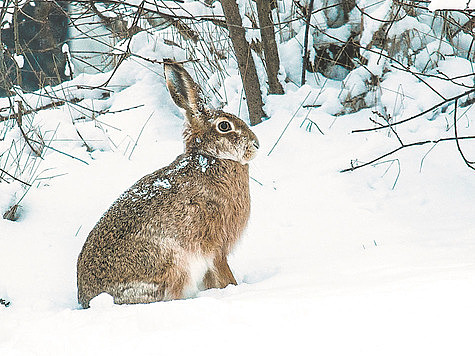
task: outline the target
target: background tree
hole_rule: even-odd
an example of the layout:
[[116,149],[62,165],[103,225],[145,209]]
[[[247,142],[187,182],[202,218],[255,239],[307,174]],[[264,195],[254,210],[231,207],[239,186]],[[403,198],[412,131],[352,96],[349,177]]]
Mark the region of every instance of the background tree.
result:
[[221,0],[222,7],[226,18],[227,25],[241,76],[246,97],[249,113],[249,117],[251,125],[255,125],[261,122],[266,115],[263,110],[263,104],[261,91],[258,77],[250,46],[246,38],[245,30],[242,25],[242,21],[238,6],[235,0]]
[[[68,21],[67,12],[67,2],[46,1],[28,2],[22,6],[19,2],[15,1],[13,11],[13,19],[10,27],[1,28],[1,41],[6,49],[0,58],[1,82],[0,95],[5,95],[7,90],[14,84],[20,86],[27,91],[33,91],[48,85],[56,85],[69,78],[65,73],[66,60],[62,50],[62,46],[66,39]],[[7,7],[3,7],[1,13],[3,19],[7,14]]]
[[269,94],[283,94],[284,92],[281,84],[278,79],[278,75],[280,64],[279,54],[275,38],[274,23],[272,17],[272,8],[276,6],[276,2],[268,0],[256,0],[258,17],[259,21],[261,37],[265,60],[266,70],[268,78],[269,90]]

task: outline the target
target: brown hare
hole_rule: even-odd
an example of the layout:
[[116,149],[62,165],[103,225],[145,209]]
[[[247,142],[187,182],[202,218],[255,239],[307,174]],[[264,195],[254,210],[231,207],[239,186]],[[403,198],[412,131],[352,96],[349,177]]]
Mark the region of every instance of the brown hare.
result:
[[211,288],[222,288],[236,281],[228,265],[227,256],[245,229],[250,213],[250,204],[248,162],[255,156],[259,147],[258,139],[243,121],[231,114],[207,108],[202,99],[200,88],[182,66],[170,61],[164,65],[167,86],[175,103],[187,112],[183,132],[185,152],[177,157],[169,166],[162,168],[142,178],[119,197],[102,217],[90,233],[78,258],[77,269],[78,301],[86,309],[91,299],[103,292],[110,294],[116,304],[146,303],[191,297],[201,290]]

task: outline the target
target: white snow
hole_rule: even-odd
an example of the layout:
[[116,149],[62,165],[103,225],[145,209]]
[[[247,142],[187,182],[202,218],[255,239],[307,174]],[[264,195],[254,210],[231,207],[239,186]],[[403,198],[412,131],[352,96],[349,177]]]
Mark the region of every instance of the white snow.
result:
[[475,9],[475,2],[472,0],[449,0],[451,1],[443,0],[431,0],[429,6],[429,8],[431,11],[447,9],[457,9],[461,10],[470,9]]
[[113,298],[112,296],[106,293],[101,293],[90,301],[90,307],[94,309],[105,308],[110,308],[114,305]]
[[[76,259],[88,234],[106,209],[139,178],[172,162],[183,149],[181,137],[183,118],[166,91],[162,66],[134,58],[123,62],[112,79],[108,96],[100,89],[86,89],[104,83],[111,74],[82,75],[56,88],[24,96],[24,102],[45,105],[52,101],[39,94],[53,91],[58,98],[80,97],[82,107],[65,106],[39,111],[30,124],[39,127],[50,148],[45,148],[44,160],[36,159],[31,152],[22,152],[18,161],[6,153],[22,137],[10,120],[0,122],[0,166],[35,184],[27,191],[17,182],[0,182],[0,212],[4,211],[21,198],[18,221],[0,220],[0,298],[12,303],[7,307],[0,305],[0,355],[99,355],[103,354],[246,355],[335,355],[396,356],[442,355],[473,356],[475,352],[475,224],[474,213],[475,174],[464,164],[453,140],[403,149],[371,166],[348,173],[339,173],[353,162],[364,163],[399,146],[392,131],[352,134],[353,129],[376,126],[369,119],[383,122],[374,111],[389,115],[395,121],[410,117],[442,101],[429,85],[448,98],[469,89],[439,78],[427,77],[424,83],[409,73],[392,68],[386,74],[378,64],[378,54],[367,54],[370,69],[382,77],[378,91],[367,94],[377,96],[377,105],[352,114],[336,116],[343,108],[341,101],[342,83],[309,74],[306,86],[298,87],[301,58],[299,43],[295,38],[280,46],[283,70],[291,80],[285,83],[285,96],[265,96],[265,109],[270,118],[253,129],[261,143],[258,157],[250,163],[252,211],[248,229],[228,260],[239,285],[199,292],[195,298],[144,305],[114,305],[107,293],[95,297],[86,311],[78,306],[76,294]],[[405,143],[453,136],[454,102],[435,111],[395,128]],[[229,97],[225,110],[245,117],[242,90],[233,61],[220,90]],[[437,59],[429,74],[437,75],[439,70],[450,77],[471,73],[472,62],[455,56]],[[158,60],[171,54],[162,41],[151,42],[142,34],[130,43],[135,52]],[[458,109],[459,136],[474,136],[475,111],[469,106]],[[357,69],[347,77],[348,92],[362,94],[369,74]],[[470,140],[460,143],[468,158],[474,160],[475,149]],[[424,66],[436,50],[430,45],[415,67]],[[388,4],[371,7],[371,15],[385,17]],[[203,272],[205,261],[198,258],[193,265],[198,280]],[[182,170],[189,162],[183,159],[168,173]],[[198,168],[205,171],[211,163],[203,155]],[[473,77],[463,78],[456,82],[473,87]],[[167,190],[171,182],[159,179],[155,184]],[[0,108],[10,107],[5,99],[0,99]],[[307,104],[323,105],[317,108],[301,108]],[[93,151],[89,153],[78,131]],[[91,118],[92,110],[103,112]],[[191,64],[185,66],[194,75]]]
[[153,183],[153,186],[157,187],[161,187],[166,189],[170,189],[172,186],[168,179],[162,179],[164,180],[158,179]]
[[199,155],[198,160],[198,162],[201,168],[201,170],[204,174],[209,167],[208,158],[205,157],[201,155]]
[[13,54],[13,58],[17,64],[17,65],[19,68],[23,68],[24,64],[24,59],[23,55],[21,55]]

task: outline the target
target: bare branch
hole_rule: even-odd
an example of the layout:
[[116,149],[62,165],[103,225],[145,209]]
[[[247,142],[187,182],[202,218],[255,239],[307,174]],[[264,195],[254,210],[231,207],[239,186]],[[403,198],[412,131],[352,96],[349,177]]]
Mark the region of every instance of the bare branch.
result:
[[370,161],[363,164],[354,165],[352,161],[351,167],[344,169],[340,171],[341,173],[354,171],[354,170],[368,166],[373,164],[403,149],[416,146],[420,146],[428,144],[437,144],[441,142],[457,141],[462,140],[468,140],[475,139],[475,136],[465,136],[461,137],[455,137],[443,138],[435,140],[429,140],[416,142],[402,145],[395,149],[375,158]]
[[372,128],[362,129],[353,130],[352,133],[359,133],[364,132],[375,131],[391,127],[407,122],[424,115],[451,101],[457,100],[468,95],[475,92],[475,89],[472,89],[456,96],[444,100],[444,101],[440,102],[437,104],[428,109],[424,110],[424,111],[406,119],[386,125],[384,125]]

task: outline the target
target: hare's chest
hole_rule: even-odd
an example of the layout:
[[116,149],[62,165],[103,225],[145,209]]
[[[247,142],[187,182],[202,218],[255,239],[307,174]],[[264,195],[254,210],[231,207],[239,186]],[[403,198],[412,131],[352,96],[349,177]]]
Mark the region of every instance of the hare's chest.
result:
[[205,275],[208,270],[212,268],[213,263],[213,259],[211,257],[207,257],[200,254],[189,254],[187,257],[187,264],[188,280],[184,289],[183,293],[185,298],[192,297],[196,295],[200,291],[204,290],[204,286],[203,281]]

